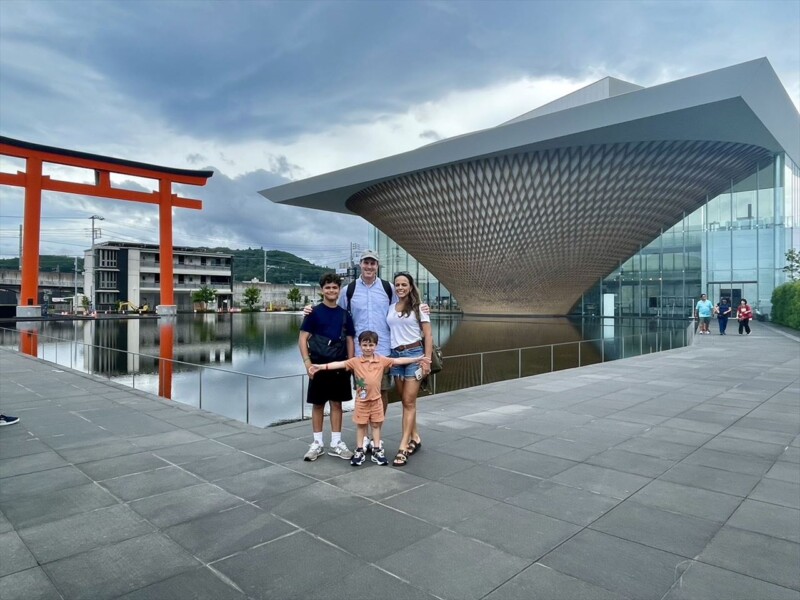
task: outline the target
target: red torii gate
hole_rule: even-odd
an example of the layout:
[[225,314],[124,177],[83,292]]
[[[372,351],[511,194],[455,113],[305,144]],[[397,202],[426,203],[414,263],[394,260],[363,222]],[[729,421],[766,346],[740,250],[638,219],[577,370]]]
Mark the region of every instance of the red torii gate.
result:
[[[180,197],[172,192],[172,183],[204,186],[214,171],[177,169],[30,143],[0,136],[0,155],[25,159],[26,171],[13,174],[0,172],[0,184],[25,188],[25,200],[23,224],[22,273],[20,303],[17,308],[17,317],[30,317],[42,314],[37,304],[38,293],[39,251],[41,223],[41,191],[52,191],[155,204],[159,206],[160,259],[160,291],[161,299],[160,314],[175,314],[173,269],[172,207],[202,209],[201,200]],[[95,184],[75,183],[51,178],[43,174],[43,163],[50,163],[94,170]],[[111,187],[111,173],[157,180],[159,184],[158,190],[149,193]]]

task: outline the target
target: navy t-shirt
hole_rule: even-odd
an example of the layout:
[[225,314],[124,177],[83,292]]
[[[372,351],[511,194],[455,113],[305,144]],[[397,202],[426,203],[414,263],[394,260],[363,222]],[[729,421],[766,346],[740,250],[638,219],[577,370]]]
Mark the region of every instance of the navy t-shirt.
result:
[[355,337],[355,331],[353,321],[351,315],[345,310],[338,306],[331,308],[323,304],[319,304],[313,308],[312,312],[305,317],[301,325],[301,330],[312,334],[321,335],[333,339],[339,339],[341,335],[343,316],[347,317],[345,328],[347,336]]

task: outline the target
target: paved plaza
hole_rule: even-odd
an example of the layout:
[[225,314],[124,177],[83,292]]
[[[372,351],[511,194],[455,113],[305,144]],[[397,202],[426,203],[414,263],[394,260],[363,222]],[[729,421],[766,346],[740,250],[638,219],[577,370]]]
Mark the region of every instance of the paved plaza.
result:
[[[752,336],[696,336],[689,347],[423,398],[418,416],[424,445],[405,468],[379,467],[370,462],[359,468],[327,454],[312,464],[301,461],[311,439],[309,422],[260,429],[5,350],[0,350],[0,412],[21,417],[21,423],[0,428],[0,599],[324,599],[367,598],[381,600],[581,600],[800,600],[800,334],[755,322]],[[390,457],[399,441],[400,407],[392,405],[385,430]],[[352,445],[353,427],[347,415],[345,440]]]

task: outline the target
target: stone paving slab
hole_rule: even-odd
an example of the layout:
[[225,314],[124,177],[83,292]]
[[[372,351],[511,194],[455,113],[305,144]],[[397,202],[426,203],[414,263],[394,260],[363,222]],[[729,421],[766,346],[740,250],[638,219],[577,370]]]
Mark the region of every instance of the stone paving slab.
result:
[[[0,411],[22,417],[21,423],[0,429],[0,594],[1,598],[272,599],[379,596],[383,600],[660,599],[667,600],[800,599],[800,335],[758,322],[751,336],[696,336],[690,347],[421,398],[418,417],[424,444],[404,469],[367,464],[357,469],[327,454],[311,464],[301,460],[311,438],[308,421],[261,429],[0,348]],[[400,407],[391,406],[384,434],[390,456],[399,440]],[[345,418],[345,440],[351,444],[354,426]]]

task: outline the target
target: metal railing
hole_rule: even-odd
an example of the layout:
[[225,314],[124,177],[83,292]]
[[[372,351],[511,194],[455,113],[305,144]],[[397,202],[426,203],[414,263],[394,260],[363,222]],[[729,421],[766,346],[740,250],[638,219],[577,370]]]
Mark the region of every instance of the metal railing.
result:
[[[171,399],[255,425],[265,426],[309,417],[304,395],[308,378],[305,373],[276,376],[265,376],[187,362],[44,335],[37,333],[36,356],[45,361],[105,378],[138,390],[162,396],[165,389],[171,389]],[[608,338],[601,338],[468,354],[444,356],[444,370],[431,377],[427,391],[433,394],[616,360],[686,346],[692,333],[691,328],[651,332]],[[18,350],[22,335],[28,335],[25,331],[0,327],[0,346]],[[163,381],[165,364],[171,364],[170,382]],[[299,400],[299,411],[291,407]]]

